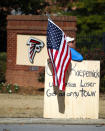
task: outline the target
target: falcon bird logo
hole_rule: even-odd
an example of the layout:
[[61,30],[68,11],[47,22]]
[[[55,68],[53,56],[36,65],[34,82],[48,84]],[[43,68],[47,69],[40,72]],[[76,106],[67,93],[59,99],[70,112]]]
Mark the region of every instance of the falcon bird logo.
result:
[[32,64],[34,61],[35,54],[40,52],[41,50],[44,46],[44,42],[41,41],[41,40],[34,38],[32,38],[32,37],[28,39],[27,44],[28,46],[29,44],[29,54],[28,52],[29,56],[29,59]]

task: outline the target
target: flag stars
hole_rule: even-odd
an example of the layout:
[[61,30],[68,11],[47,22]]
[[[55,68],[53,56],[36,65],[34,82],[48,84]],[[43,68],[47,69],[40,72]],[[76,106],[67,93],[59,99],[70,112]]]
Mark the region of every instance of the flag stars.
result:
[[60,44],[61,44],[62,36],[62,31],[52,23],[50,22],[48,23],[47,36],[48,36],[47,39],[47,47],[53,49],[51,48],[59,50]]

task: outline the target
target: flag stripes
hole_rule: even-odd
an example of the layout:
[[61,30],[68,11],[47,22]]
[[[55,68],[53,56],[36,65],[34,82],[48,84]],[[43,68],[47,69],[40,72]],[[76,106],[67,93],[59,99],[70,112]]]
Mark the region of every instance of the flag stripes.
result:
[[48,54],[51,60],[53,71],[53,82],[54,86],[58,86],[59,88],[59,90],[63,90],[64,92],[65,88],[65,76],[69,63],[70,65],[71,57],[71,53],[70,48],[67,44],[66,39],[66,37],[63,31],[50,20],[48,20],[47,36],[47,42]]

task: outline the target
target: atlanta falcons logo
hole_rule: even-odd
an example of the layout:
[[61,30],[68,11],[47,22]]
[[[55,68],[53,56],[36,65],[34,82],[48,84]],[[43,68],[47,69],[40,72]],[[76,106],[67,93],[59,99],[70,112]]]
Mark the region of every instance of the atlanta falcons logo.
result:
[[33,63],[34,57],[36,53],[39,53],[44,46],[44,43],[42,41],[35,38],[32,38],[32,37],[28,39],[27,44],[28,46],[29,44],[29,54],[28,52],[29,56],[29,59],[31,63]]

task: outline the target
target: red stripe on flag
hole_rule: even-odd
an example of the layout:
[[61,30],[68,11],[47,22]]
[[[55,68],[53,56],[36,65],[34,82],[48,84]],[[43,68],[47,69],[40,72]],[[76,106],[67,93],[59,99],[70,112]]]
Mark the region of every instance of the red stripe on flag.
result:
[[56,51],[54,56],[54,60],[55,62],[58,54],[58,51]]
[[[70,51],[70,55],[69,53],[70,57],[66,65],[66,67],[64,72],[63,83],[63,88],[62,89],[64,92],[65,88],[65,78],[66,72],[71,60],[71,49]],[[67,47],[68,49],[69,51],[69,47]]]
[[65,47],[66,40],[64,40],[64,41],[61,53],[60,54],[59,60],[57,66],[57,68],[56,71],[57,69],[57,73],[60,65],[61,60]]
[[61,83],[61,78],[63,74],[61,73],[63,73],[63,69],[66,59],[68,55],[68,48],[64,58],[63,62],[61,66],[60,76],[58,81],[60,86]]

